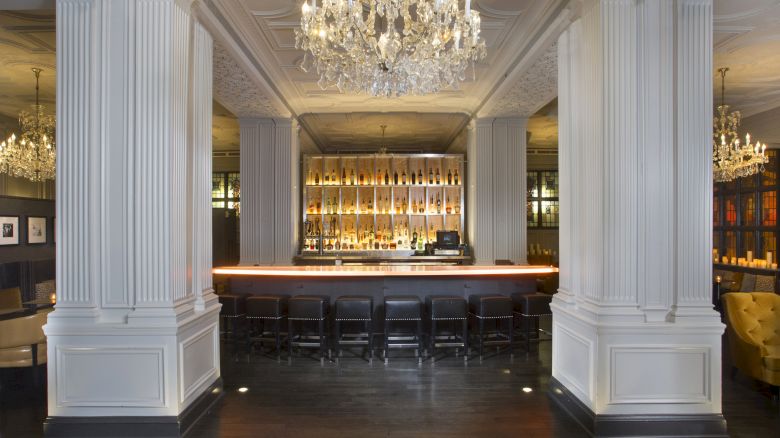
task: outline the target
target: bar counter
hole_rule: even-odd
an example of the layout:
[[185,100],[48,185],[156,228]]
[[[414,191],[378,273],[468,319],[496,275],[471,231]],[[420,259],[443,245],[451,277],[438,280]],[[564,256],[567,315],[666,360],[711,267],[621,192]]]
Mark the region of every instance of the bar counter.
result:
[[498,266],[465,266],[431,265],[343,265],[339,266],[250,266],[218,267],[213,270],[214,274],[226,275],[266,277],[313,277],[317,278],[344,277],[463,277],[484,276],[482,277],[552,274],[558,272],[558,268],[547,266],[528,266],[520,265]]
[[333,300],[342,295],[371,295],[378,304],[386,295],[415,295],[423,299],[428,295],[442,294],[464,296],[487,293],[508,295],[514,292],[532,292],[536,290],[537,279],[553,275],[558,272],[558,268],[547,266],[529,266],[511,265],[507,266],[397,265],[343,265],[339,266],[240,266],[218,267],[213,270],[214,274],[227,277],[231,293],[259,295],[264,294],[298,295],[303,294],[326,295]]

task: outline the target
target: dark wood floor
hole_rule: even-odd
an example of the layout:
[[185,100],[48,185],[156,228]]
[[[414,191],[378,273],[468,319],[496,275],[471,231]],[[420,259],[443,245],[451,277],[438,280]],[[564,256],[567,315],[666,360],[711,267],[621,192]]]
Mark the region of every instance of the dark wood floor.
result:
[[[346,357],[340,364],[328,363],[322,368],[317,359],[297,358],[292,365],[259,355],[236,362],[227,353],[223,357],[222,369],[226,395],[212,412],[198,423],[188,436],[194,438],[217,437],[392,437],[452,436],[457,437],[583,437],[587,436],[569,417],[549,401],[545,392],[550,374],[550,342],[544,342],[537,354],[517,353],[513,362],[507,355],[488,357],[480,364],[476,359],[464,364],[461,358],[448,357],[432,365],[427,362],[419,367],[411,354],[391,361],[387,367],[378,359],[370,366],[358,357]],[[749,379],[740,376],[734,381],[723,378],[724,411],[732,437],[776,437],[780,428],[780,409]],[[4,402],[0,410],[0,437],[42,437],[41,423],[47,413],[43,397],[23,392]],[[523,393],[522,387],[532,387],[532,393]],[[247,393],[238,393],[240,387],[249,388]]]

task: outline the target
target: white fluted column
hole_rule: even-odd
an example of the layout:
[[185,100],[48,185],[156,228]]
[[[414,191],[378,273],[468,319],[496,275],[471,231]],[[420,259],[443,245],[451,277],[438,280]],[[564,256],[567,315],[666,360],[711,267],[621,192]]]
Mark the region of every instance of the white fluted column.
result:
[[[211,226],[211,36],[192,18],[189,1],[172,0],[111,2],[96,0],[57,0],[57,108],[58,112],[57,209],[57,280],[58,302],[45,327],[48,351],[48,430],[79,435],[77,426],[119,423],[123,417],[159,417],[160,434],[178,428],[176,417],[219,383],[218,305],[211,292]],[[82,417],[112,417],[111,421],[95,423]]]
[[[722,325],[710,302],[711,150],[711,0],[602,0],[592,3],[559,39],[559,166],[561,173],[561,287],[553,302],[553,377],[557,395],[565,392],[596,416],[613,415],[606,422],[620,422],[623,415],[647,415],[649,423],[645,434],[662,435],[678,422],[702,424],[715,434],[722,432],[720,369]],[[689,414],[687,418],[667,418],[668,414]]]
[[288,119],[252,118],[241,118],[239,122],[241,135],[241,220],[240,264],[245,265],[253,265],[290,264],[295,253],[296,226],[297,220],[296,212],[299,197],[298,176],[299,153],[297,124]]
[[470,241],[474,248],[476,264],[493,264],[496,259],[507,259],[520,264],[527,263],[526,244],[527,240],[526,193],[526,118],[500,118],[498,119],[480,119],[473,122],[474,126],[470,131],[467,149],[470,213],[469,219]]

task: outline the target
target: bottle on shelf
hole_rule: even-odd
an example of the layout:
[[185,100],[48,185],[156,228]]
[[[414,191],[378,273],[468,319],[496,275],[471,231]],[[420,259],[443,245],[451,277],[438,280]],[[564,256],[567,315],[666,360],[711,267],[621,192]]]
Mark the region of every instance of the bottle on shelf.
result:
[[454,209],[456,214],[460,214],[460,210],[461,210],[459,202],[456,202]]
[[436,184],[439,185],[441,184],[441,177],[438,166],[437,168],[435,178]]
[[447,214],[451,214],[452,210],[452,206],[451,205],[449,195],[446,199],[446,206],[445,210]]
[[320,173],[316,172],[314,178],[314,185],[319,185],[319,174]]
[[428,183],[429,185],[433,185],[434,180],[433,179],[433,173],[432,168],[429,168]]
[[306,185],[312,185],[313,183],[313,173],[310,168],[308,174],[306,181]]
[[323,185],[329,185],[329,175],[327,171],[325,171],[323,175]]
[[447,180],[447,184],[451,186],[453,181],[452,174],[451,170],[448,170]]
[[412,239],[410,244],[413,250],[415,246],[416,248],[418,238],[418,234],[416,229],[415,229],[412,234]]
[[411,185],[415,185],[416,183],[417,178],[416,177],[416,173],[413,171],[412,170],[411,177]]
[[423,183],[423,176],[421,171],[422,170],[418,168],[418,176],[417,174],[418,185],[422,185]]
[[424,198],[419,200],[421,201],[418,203],[419,213],[421,214],[425,214],[425,205]]
[[401,180],[403,185],[406,185],[407,183],[407,178],[405,170],[403,170],[402,173]]
[[415,213],[418,211],[417,205],[417,201],[415,200],[413,200],[412,207],[412,212]]
[[331,183],[332,185],[336,185],[337,184],[336,173],[334,168],[332,168],[331,177]]
[[437,194],[436,199],[436,209],[438,214],[442,213],[441,212],[441,199],[439,194]]
[[389,185],[389,176],[388,171],[386,168],[384,175],[384,183],[385,185]]
[[454,183],[455,185],[459,185],[459,180],[458,169],[455,169],[454,178]]
[[398,171],[394,171],[394,177],[393,175],[394,185],[398,185],[399,183],[399,176],[397,172]]
[[360,172],[359,177],[359,185],[364,185],[364,176],[363,172]]
[[341,185],[346,185],[346,171],[344,167],[342,170],[341,181]]
[[354,169],[351,169],[350,174],[350,185],[354,185],[355,183],[355,178]]

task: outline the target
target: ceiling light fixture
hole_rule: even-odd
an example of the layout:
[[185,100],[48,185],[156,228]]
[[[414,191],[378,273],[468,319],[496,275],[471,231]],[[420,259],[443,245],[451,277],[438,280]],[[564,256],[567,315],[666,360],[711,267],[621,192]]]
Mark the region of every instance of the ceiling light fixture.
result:
[[16,177],[22,177],[37,182],[54,179],[56,163],[55,134],[55,116],[45,114],[39,102],[39,78],[42,68],[32,68],[35,78],[35,102],[32,113],[21,111],[19,115],[19,121],[21,132],[19,137],[12,133],[8,139],[0,144],[0,172]]
[[721,76],[721,103],[717,108],[718,114],[714,117],[713,150],[713,178],[715,182],[725,182],[759,173],[764,171],[764,164],[768,162],[768,158],[765,153],[766,145],[758,142],[751,144],[751,138],[749,132],[745,137],[745,143],[741,143],[737,132],[741,119],[741,113],[737,111],[729,112],[729,105],[725,105],[725,80],[726,72],[730,69],[726,68],[717,69]]
[[341,91],[362,92],[375,96],[423,95],[438,92],[447,87],[457,89],[460,82],[465,80],[466,69],[486,57],[485,43],[480,37],[480,17],[478,11],[471,11],[470,0],[465,0],[465,7],[461,9],[458,0],[322,0],[320,7],[315,0],[302,4],[301,28],[295,30],[296,47],[306,52],[301,66],[304,71],[315,70],[319,77],[318,83],[322,90],[334,85]]

